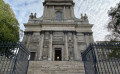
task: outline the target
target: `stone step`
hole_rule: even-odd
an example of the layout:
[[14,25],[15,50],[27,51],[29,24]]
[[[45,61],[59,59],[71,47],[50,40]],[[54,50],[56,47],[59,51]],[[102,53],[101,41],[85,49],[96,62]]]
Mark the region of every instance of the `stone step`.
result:
[[28,70],[28,74],[85,74],[84,67],[84,65],[82,61],[30,61]]

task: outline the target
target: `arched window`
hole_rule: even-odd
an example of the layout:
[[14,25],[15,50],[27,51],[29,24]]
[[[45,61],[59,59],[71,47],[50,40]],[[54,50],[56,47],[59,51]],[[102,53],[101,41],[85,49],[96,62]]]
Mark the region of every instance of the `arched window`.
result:
[[56,20],[61,21],[62,19],[62,12],[58,11],[56,13]]

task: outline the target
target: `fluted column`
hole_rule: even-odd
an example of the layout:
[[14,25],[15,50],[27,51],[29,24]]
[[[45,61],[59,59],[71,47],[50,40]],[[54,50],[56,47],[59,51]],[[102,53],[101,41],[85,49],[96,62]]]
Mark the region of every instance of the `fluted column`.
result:
[[27,45],[27,37],[25,33],[24,34],[24,35],[22,43],[26,45],[25,46]]
[[50,36],[49,43],[49,56],[48,60],[52,60],[52,32],[50,32]]
[[93,43],[94,41],[92,33],[90,33],[90,38],[91,42],[89,43]]
[[26,46],[29,50],[30,41],[32,33],[28,33],[28,38]]
[[74,11],[73,6],[69,7],[71,8],[71,17],[74,18]]
[[85,38],[87,46],[89,45],[89,33],[85,33]]
[[47,6],[45,6],[44,10],[44,14],[43,14],[46,19],[47,15]]
[[79,56],[78,47],[76,34],[77,33],[73,33],[74,45],[74,58],[75,60],[79,60]]
[[[37,53],[35,60],[39,60],[40,48],[40,32],[35,32],[34,31],[33,36],[35,40],[32,42],[38,42],[39,44],[39,46],[35,46],[33,47],[37,47],[36,55]],[[36,38],[37,38],[37,39],[36,40]],[[39,38],[39,39],[38,40],[38,38]]]
[[29,50],[29,48],[30,36],[28,34],[28,38],[26,46]]
[[40,49],[39,60],[42,60],[42,56],[43,46],[44,37],[44,33],[42,32],[41,33],[40,45]]
[[46,8],[45,13],[45,17],[47,17],[47,6],[44,8]]
[[67,33],[65,31],[65,60],[68,60],[68,44]]
[[64,19],[66,19],[66,14],[65,5],[64,8]]
[[55,17],[55,10],[53,5],[52,12],[52,18],[54,21]]

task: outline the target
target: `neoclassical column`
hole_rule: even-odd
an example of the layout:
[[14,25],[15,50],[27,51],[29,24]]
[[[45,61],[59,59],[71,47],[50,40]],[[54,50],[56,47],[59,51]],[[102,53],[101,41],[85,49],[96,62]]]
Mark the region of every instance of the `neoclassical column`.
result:
[[79,60],[79,56],[78,47],[77,41],[76,32],[73,33],[74,45],[74,58],[75,60]]
[[42,60],[42,56],[43,46],[44,38],[44,34],[45,33],[41,32],[41,38],[39,44],[40,42],[40,49],[39,60]]
[[27,46],[27,38],[28,40],[26,33],[24,33],[24,35],[22,43],[25,44],[26,48]]
[[29,48],[31,36],[33,33],[32,32],[28,32],[27,34],[28,36],[28,38],[26,46],[29,50]]
[[89,41],[89,33],[84,33],[87,46],[88,46],[90,42]]
[[66,19],[66,14],[65,5],[64,8],[64,19]]
[[50,32],[50,36],[49,43],[49,54],[48,58],[49,56],[48,60],[52,60],[52,53],[53,55],[52,50],[52,32]]
[[[39,31],[38,32],[35,32],[33,33],[33,37],[38,39],[35,39],[35,42],[38,42],[39,43],[39,46],[34,46],[34,47],[37,47],[37,53],[36,53],[37,54],[35,59],[39,60],[39,54],[40,54],[40,32]],[[36,41],[36,40],[38,40],[38,41]],[[39,39],[38,38],[39,38]]]
[[47,6],[45,6],[44,13],[45,14],[43,14],[46,19],[47,13]]
[[69,7],[71,8],[71,17],[74,18],[74,11],[73,6]]
[[53,5],[52,10],[52,19],[55,19],[55,10]]
[[29,50],[30,39],[30,35],[28,35],[28,38],[26,46]]
[[67,56],[69,56],[68,52],[69,54],[68,47],[68,43],[67,32],[65,32],[65,59],[66,61],[70,59],[68,59],[69,57]]
[[90,43],[93,43],[94,41],[93,36],[91,31],[90,36]]

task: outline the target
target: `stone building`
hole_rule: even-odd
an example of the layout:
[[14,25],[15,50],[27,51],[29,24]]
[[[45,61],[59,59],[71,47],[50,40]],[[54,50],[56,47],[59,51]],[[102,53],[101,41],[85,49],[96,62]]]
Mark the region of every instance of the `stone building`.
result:
[[28,74],[81,74],[79,73],[84,74],[84,66],[81,57],[81,52],[86,49],[86,48],[89,44],[89,43],[93,42],[93,37],[91,29],[93,25],[91,24],[89,24],[88,18],[86,14],[81,14],[81,18],[80,19],[75,17],[74,14],[74,4],[73,0],[45,0],[43,3],[44,9],[43,16],[39,18],[36,17],[36,13],[33,14],[33,13],[30,14],[29,19],[27,23],[24,23],[25,29],[26,27],[24,34],[23,42],[30,51],[31,53],[30,63],[29,67]]

